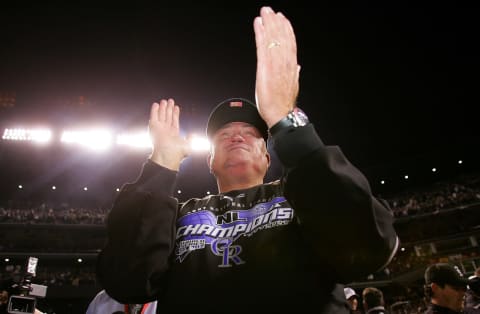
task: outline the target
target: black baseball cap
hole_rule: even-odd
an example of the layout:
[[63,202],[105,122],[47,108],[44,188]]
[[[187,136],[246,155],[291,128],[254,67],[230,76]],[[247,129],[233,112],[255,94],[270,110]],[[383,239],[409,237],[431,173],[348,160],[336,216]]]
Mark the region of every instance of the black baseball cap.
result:
[[459,287],[466,286],[469,282],[469,280],[463,276],[463,274],[457,266],[453,266],[447,263],[438,263],[430,266],[426,269],[425,274],[425,281],[427,285],[434,283],[441,285],[447,284],[454,287]]
[[243,98],[231,98],[223,101],[216,106],[212,111],[208,119],[206,133],[207,133],[207,137],[211,139],[216,131],[226,124],[232,122],[244,122],[252,125],[258,129],[265,141],[268,141],[268,126],[261,117],[257,109],[256,105],[252,102]]

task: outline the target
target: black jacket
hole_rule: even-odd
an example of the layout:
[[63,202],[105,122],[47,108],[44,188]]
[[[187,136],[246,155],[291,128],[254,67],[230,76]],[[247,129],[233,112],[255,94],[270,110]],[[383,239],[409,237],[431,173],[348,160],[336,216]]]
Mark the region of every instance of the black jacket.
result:
[[384,306],[377,306],[373,308],[372,308],[367,311],[366,310],[366,314],[386,314],[386,311]]
[[177,173],[150,162],[146,163],[139,178],[135,183],[124,186],[109,215],[107,223],[108,243],[99,256],[97,273],[100,283],[112,297],[123,303],[143,303],[158,299],[158,313],[215,313],[252,312],[276,313],[298,311],[304,308],[314,309],[318,313],[349,313],[342,284],[368,275],[384,267],[392,258],[398,246],[398,239],[393,227],[393,216],[390,210],[372,196],[367,180],[344,156],[338,147],[324,146],[311,124],[304,127],[282,131],[273,138],[274,149],[285,169],[285,176],[279,181],[241,190],[190,200],[181,204],[172,196]]
[[457,312],[445,307],[434,304],[429,304],[426,311],[425,310],[424,314],[461,314],[465,312]]

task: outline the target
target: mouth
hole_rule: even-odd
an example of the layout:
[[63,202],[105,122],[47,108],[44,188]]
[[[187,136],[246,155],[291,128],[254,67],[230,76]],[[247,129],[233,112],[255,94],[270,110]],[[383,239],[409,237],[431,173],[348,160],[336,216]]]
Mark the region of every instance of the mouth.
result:
[[250,149],[244,145],[233,145],[227,148],[227,150],[228,152],[236,150],[243,150],[247,151]]

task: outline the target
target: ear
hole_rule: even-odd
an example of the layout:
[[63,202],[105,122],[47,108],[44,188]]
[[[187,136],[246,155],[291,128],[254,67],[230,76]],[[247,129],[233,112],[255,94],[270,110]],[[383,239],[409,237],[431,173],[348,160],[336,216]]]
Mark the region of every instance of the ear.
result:
[[212,173],[211,161],[212,157],[212,153],[210,151],[207,155],[207,165],[209,169],[210,173]]
[[268,151],[267,151],[265,156],[267,160],[267,168],[269,168],[271,163],[271,157]]

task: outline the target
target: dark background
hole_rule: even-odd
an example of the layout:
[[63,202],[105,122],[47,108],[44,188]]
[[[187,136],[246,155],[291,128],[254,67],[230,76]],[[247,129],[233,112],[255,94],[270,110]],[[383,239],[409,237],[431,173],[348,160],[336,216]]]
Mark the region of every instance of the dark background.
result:
[[[403,176],[408,173],[412,182],[417,178],[431,176],[431,167],[438,167],[437,176],[459,172],[457,160],[462,158],[465,171],[476,170],[479,133],[476,113],[479,65],[478,32],[478,9],[467,2],[341,1],[276,1],[138,2],[124,3],[61,3],[3,4],[0,8],[0,90],[16,91],[16,108],[0,113],[3,128],[20,123],[42,123],[62,127],[79,123],[90,124],[98,122],[112,125],[118,131],[138,126],[146,128],[150,104],[161,98],[174,97],[182,107],[182,126],[188,132],[202,132],[209,110],[223,99],[238,96],[253,99],[256,65],[253,20],[262,5],[267,4],[284,13],[292,22],[298,40],[298,57],[301,67],[301,87],[298,104],[309,116],[326,144],[339,145],[352,162],[370,178],[375,189],[380,192],[385,188],[377,186],[380,179],[386,179],[392,188],[398,189]],[[91,163],[97,177],[109,169],[125,176],[111,178],[112,183],[134,178],[145,155],[134,157],[136,163],[114,163],[126,152],[116,152],[116,157],[100,157],[54,151],[62,159],[62,168],[78,168],[78,162]],[[180,185],[187,185],[200,176],[212,184],[202,155],[185,164],[187,180],[180,179]],[[39,164],[36,153],[29,152],[22,162]],[[58,160],[45,163],[53,180],[52,163],[60,167]],[[2,159],[18,158],[4,152]],[[189,173],[201,167],[199,176]],[[81,107],[77,105],[80,95],[83,99]],[[8,168],[5,173],[19,174]]]

